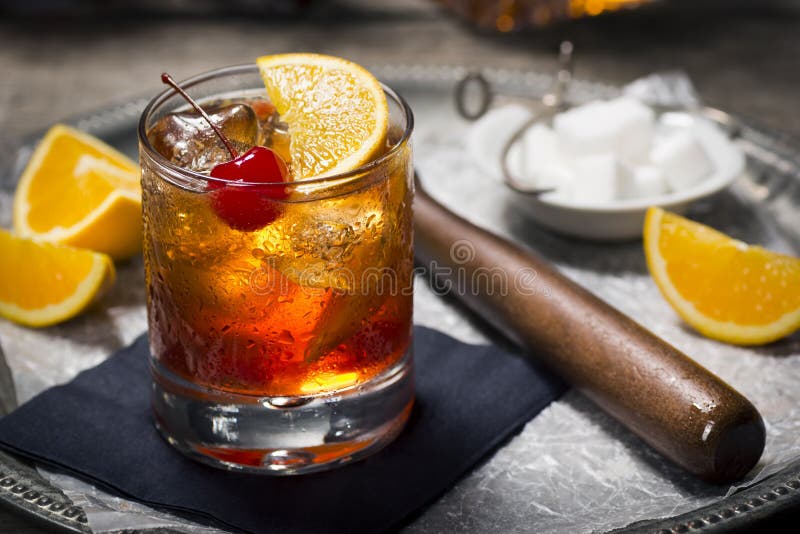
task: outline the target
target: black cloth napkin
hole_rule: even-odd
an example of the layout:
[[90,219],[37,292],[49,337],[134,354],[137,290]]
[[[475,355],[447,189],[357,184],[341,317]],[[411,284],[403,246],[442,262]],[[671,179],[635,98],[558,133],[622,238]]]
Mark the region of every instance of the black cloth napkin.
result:
[[208,519],[245,531],[277,533],[376,532],[398,527],[422,507],[437,498],[462,475],[565,390],[562,382],[547,372],[497,347],[465,344],[434,330],[415,326],[416,404],[406,428],[392,444],[365,460],[322,473],[289,477],[275,477],[234,473],[212,468],[185,458],[160,438],[152,423],[149,400],[148,345],[145,335],[95,368],[83,372],[70,383],[49,389],[0,420],[0,446],[13,452],[66,471],[146,504]]

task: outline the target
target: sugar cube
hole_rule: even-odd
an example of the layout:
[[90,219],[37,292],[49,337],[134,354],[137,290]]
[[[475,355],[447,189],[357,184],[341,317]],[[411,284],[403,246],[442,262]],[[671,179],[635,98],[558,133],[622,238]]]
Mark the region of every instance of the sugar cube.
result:
[[522,142],[526,156],[526,165],[529,170],[534,172],[538,169],[558,162],[560,158],[558,151],[558,142],[556,134],[550,127],[540,123],[534,125],[527,130],[523,137]]
[[524,147],[526,174],[529,178],[532,186],[539,188],[556,188],[567,185],[572,179],[571,173],[561,155],[556,134],[551,128],[543,124],[535,124],[523,136],[522,143]]
[[630,97],[621,97],[605,102],[599,101],[576,107],[557,115],[554,119],[554,126],[559,142],[565,153],[574,156],[581,156],[589,154],[612,153],[626,160],[641,162],[645,161],[648,155],[653,136],[655,119],[653,109]]
[[693,132],[689,131],[678,131],[669,135],[653,147],[650,156],[653,163],[661,169],[668,185],[671,190],[678,191],[688,188],[698,183],[714,171],[713,164],[704,148]]
[[618,123],[617,142],[617,153],[621,159],[636,163],[643,163],[647,160],[652,143],[655,127],[655,113],[650,107],[631,97],[621,97],[605,103],[614,119]]
[[606,153],[575,158],[572,163],[575,178],[571,188],[571,199],[577,203],[594,204],[607,203],[619,198],[620,186],[620,179],[618,169],[618,159],[612,154]]
[[610,109],[602,102],[592,102],[571,109],[556,115],[553,122],[554,128],[558,136],[559,145],[564,151],[566,155],[577,156],[614,152],[617,146],[619,124],[615,121]]
[[620,183],[620,187],[619,198],[623,199],[644,198],[654,197],[668,192],[666,180],[660,168],[652,165],[632,165],[623,163],[619,165]]

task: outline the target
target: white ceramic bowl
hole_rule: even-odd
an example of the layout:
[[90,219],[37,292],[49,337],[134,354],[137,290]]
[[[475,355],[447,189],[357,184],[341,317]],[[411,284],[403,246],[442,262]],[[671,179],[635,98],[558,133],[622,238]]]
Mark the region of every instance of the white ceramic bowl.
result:
[[586,239],[610,241],[641,238],[646,209],[651,206],[658,206],[680,214],[685,212],[691,203],[717,193],[727,187],[743,174],[745,167],[745,159],[742,153],[719,127],[707,119],[696,117],[692,129],[704,147],[714,167],[714,172],[696,185],[684,190],[647,198],[619,200],[602,204],[592,205],[573,202],[548,193],[537,198],[512,192],[514,204],[528,214],[533,220],[559,233]]

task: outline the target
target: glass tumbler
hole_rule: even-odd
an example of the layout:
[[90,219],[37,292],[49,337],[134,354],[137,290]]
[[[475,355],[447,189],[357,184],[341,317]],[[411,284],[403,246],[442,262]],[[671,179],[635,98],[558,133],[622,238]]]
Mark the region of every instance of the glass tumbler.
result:
[[[409,140],[414,116],[403,99],[384,86],[389,108],[389,127],[385,149],[353,172],[278,184],[228,183],[174,163],[154,148],[157,122],[168,114],[189,109],[174,90],[166,90],[151,101],[140,119],[139,134],[143,197],[144,247],[152,384],[152,406],[157,427],[170,444],[195,459],[227,469],[279,474],[306,473],[349,462],[378,450],[400,433],[413,405],[412,332],[413,246],[412,224],[413,172]],[[245,101],[266,94],[255,64],[220,69],[193,77],[182,84],[201,104]],[[218,202],[245,196],[248,208],[270,214],[264,227],[239,229],[219,215]],[[268,188],[284,188],[281,195],[268,194]]]

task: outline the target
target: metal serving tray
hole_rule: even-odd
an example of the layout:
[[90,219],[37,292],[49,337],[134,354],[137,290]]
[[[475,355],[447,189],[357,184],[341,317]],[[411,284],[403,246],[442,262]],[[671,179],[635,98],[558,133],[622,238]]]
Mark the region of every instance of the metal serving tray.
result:
[[[760,348],[733,347],[702,338],[683,325],[661,297],[646,270],[641,243],[601,244],[570,240],[542,230],[513,208],[509,193],[477,170],[461,142],[469,124],[457,116],[452,99],[454,85],[468,70],[459,66],[383,65],[372,69],[409,101],[416,114],[415,160],[429,191],[466,218],[524,244],[551,260],[565,273],[693,357],[748,396],[764,415],[769,433],[763,460],[738,487],[709,486],[671,465],[575,391],[569,391],[404,528],[411,533],[458,531],[501,532],[686,531],[722,532],[742,528],[800,503],[800,335]],[[119,280],[103,306],[67,323],[43,330],[30,330],[0,320],[0,339],[21,401],[96,364],[146,329],[141,258],[119,265]],[[748,173],[727,191],[693,206],[689,215],[746,241],[800,255],[800,158],[793,140],[743,120],[737,141],[748,157]],[[9,455],[0,453],[0,503],[64,531],[89,532],[88,520],[105,530],[131,525],[131,511],[122,522],[124,502],[52,474],[47,476]],[[495,337],[452,299],[436,297],[420,278],[415,295],[415,320],[470,342],[485,342]],[[135,126],[146,99],[139,99],[65,121],[101,137],[135,158],[137,149]],[[41,132],[24,139],[0,139],[0,225],[9,227],[14,184]],[[505,95],[538,98],[550,88],[552,77],[534,72],[482,69],[494,89]],[[574,102],[614,96],[619,88],[575,80],[568,96]],[[153,532],[195,528],[176,519],[175,524],[140,531]],[[12,400],[7,387],[0,391],[0,401]],[[99,521],[98,509],[117,519]]]

